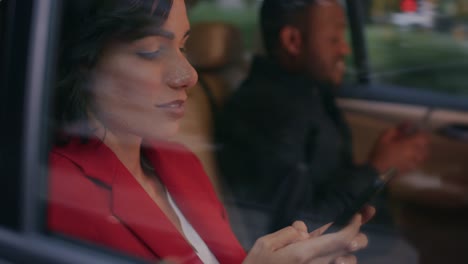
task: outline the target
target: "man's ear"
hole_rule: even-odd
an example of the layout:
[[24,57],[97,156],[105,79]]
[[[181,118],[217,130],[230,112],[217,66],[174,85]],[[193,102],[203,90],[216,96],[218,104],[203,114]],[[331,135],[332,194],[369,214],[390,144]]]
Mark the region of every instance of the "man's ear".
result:
[[302,49],[303,43],[302,35],[300,31],[297,27],[287,25],[282,28],[279,35],[281,47],[288,53],[292,55],[296,56],[300,55]]

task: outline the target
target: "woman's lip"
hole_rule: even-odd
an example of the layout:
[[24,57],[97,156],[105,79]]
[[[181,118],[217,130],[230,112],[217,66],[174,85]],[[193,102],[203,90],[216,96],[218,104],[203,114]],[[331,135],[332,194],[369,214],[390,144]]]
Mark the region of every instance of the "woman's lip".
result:
[[184,100],[175,100],[170,102],[162,104],[157,104],[156,107],[163,108],[178,108],[183,106],[185,102]]
[[156,107],[163,110],[172,118],[178,119],[183,117],[185,113],[185,100],[175,100],[168,103],[167,103],[156,105]]

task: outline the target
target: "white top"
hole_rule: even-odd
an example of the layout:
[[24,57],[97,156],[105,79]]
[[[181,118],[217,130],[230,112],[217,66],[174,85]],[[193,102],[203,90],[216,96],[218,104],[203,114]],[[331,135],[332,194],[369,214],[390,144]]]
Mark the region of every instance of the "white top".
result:
[[201,261],[206,264],[219,264],[219,262],[199,235],[189,222],[187,220],[177,206],[173,200],[169,192],[166,192],[170,204],[174,210],[178,217],[180,221],[182,230],[185,236],[191,245],[192,245]]

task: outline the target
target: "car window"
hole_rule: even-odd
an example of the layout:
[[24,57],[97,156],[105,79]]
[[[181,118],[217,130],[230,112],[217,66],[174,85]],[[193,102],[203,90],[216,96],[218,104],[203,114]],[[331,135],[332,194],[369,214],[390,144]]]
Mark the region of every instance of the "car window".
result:
[[[270,217],[289,216],[289,210],[275,211],[260,204],[219,199],[229,195],[229,188],[223,191],[218,182],[215,153],[226,146],[214,137],[214,123],[229,93],[222,94],[210,88],[221,86],[223,67],[203,68],[204,56],[193,70],[185,60],[185,38],[189,32],[186,24],[172,21],[169,26],[177,32],[157,30],[145,38],[135,37],[149,32],[132,32],[128,35],[104,35],[74,30],[83,25],[101,30],[114,29],[108,20],[124,21],[125,11],[90,24],[85,16],[66,24],[63,8],[71,8],[65,2],[72,3],[73,11],[95,1],[69,1],[35,1],[33,31],[26,40],[28,48],[14,53],[30,63],[16,77],[28,83],[10,86],[21,94],[3,107],[12,109],[16,128],[10,131],[17,137],[0,157],[12,154],[18,168],[9,176],[22,191],[14,191],[22,213],[15,223],[21,230],[3,251],[16,252],[9,259],[30,261],[40,257],[39,263],[72,262],[79,263],[114,263],[139,261],[125,255],[138,258],[186,262],[208,259],[239,256],[270,228]],[[372,81],[453,94],[464,94],[463,79],[464,30],[455,25],[448,29],[439,29],[427,20],[416,18],[423,1],[362,1],[367,3],[366,31]],[[271,193],[266,200],[290,209],[290,200],[280,198],[296,192],[313,201],[315,195],[326,197],[324,189],[331,183],[313,186],[301,183],[307,173],[328,170],[335,176],[377,176],[375,169],[363,164],[356,164],[364,173],[351,174],[348,170],[333,171],[332,164],[341,157],[346,165],[352,164],[349,133],[336,106],[330,107],[333,98],[324,96],[329,104],[319,114],[319,120],[324,122],[302,135],[289,136],[280,129],[280,121],[304,132],[302,124],[286,117],[283,99],[294,93],[288,93],[276,98],[278,105],[268,109],[272,114],[258,120],[248,119],[266,104],[266,100],[255,100],[252,108],[244,109],[247,114],[243,120],[262,125],[271,122],[273,128],[265,133],[238,127],[243,138],[233,145],[254,145],[267,139],[266,133],[273,131],[272,138],[279,135],[278,142],[289,148],[318,147],[322,154],[315,156],[307,150],[304,160],[294,160],[290,169],[299,177],[281,182],[268,177],[275,173],[289,175],[289,171],[272,169],[273,162],[257,163],[267,167],[265,186],[277,183],[280,191]],[[231,23],[242,32],[246,58],[262,50],[258,25],[258,11],[261,1],[255,0],[198,1],[189,12],[190,22],[222,21]],[[404,263],[417,263],[418,253],[393,225],[389,212],[385,212],[364,228],[372,242],[368,252],[361,255],[367,264],[382,260]],[[124,162],[126,153],[113,145],[118,129],[153,136],[150,140],[142,140],[143,147],[133,168]],[[241,157],[251,154],[262,162],[264,157],[297,158],[290,151],[276,151],[268,147],[258,152],[241,150]],[[310,231],[332,220],[311,210],[299,214],[299,218],[306,220]],[[435,6],[440,14],[450,14],[444,25],[463,20],[463,15],[454,14],[455,4],[442,5],[440,0]],[[186,114],[181,123],[182,138],[171,138],[169,142],[159,140],[179,128],[169,122],[182,117],[184,110]],[[355,55],[346,58],[346,82],[354,82],[357,71],[354,65]],[[159,20],[146,20],[136,16],[129,16],[133,23],[124,24],[116,33],[125,32],[129,27],[150,21],[158,25]],[[309,110],[316,110],[316,101],[311,100],[299,107],[299,116],[309,116]],[[151,176],[147,182],[133,176],[135,167],[141,168],[142,175]],[[348,199],[349,195],[343,192],[331,192],[331,199]],[[154,9],[160,0],[152,2],[151,13],[167,14],[167,10]],[[3,31],[2,7],[7,0],[0,0],[0,35]],[[304,162],[318,156],[319,166],[309,166]],[[292,204],[302,206],[306,202],[292,195]],[[87,44],[76,49],[65,49],[82,40]],[[162,81],[167,89],[163,97],[158,94]],[[264,191],[264,186],[251,188],[255,195]],[[165,186],[156,180],[170,175],[176,180],[165,178]],[[154,195],[156,189],[165,195],[163,201]],[[124,135],[123,146],[135,139]],[[2,111],[2,122],[13,124]],[[399,214],[411,209],[394,207]],[[253,186],[247,176],[245,190]],[[5,239],[0,229],[0,248]],[[128,1],[136,6],[145,1]],[[103,1],[101,7],[117,1]],[[187,94],[178,93],[189,87]],[[159,116],[155,108],[165,113]],[[340,60],[335,66],[342,68]],[[347,37],[351,43],[352,32]],[[199,76],[197,84],[195,69]]]
[[459,96],[464,96],[468,94],[466,72],[468,68],[468,46],[467,15],[466,4],[461,1],[432,1],[428,0],[382,1],[376,0],[372,1],[363,1],[367,15],[366,20],[365,32],[368,49],[369,62],[371,74],[370,79],[376,83],[385,83],[408,87],[421,90],[426,90]]

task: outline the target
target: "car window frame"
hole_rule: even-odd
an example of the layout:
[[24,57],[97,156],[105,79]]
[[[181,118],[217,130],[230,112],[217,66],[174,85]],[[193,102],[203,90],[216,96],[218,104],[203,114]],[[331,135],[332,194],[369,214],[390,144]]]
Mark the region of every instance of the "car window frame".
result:
[[20,203],[21,199],[20,194],[20,185],[22,181],[20,172],[22,165],[21,159],[22,157],[21,151],[22,145],[23,118],[24,92],[27,55],[26,51],[28,47],[32,7],[32,0],[26,0],[22,1],[16,0],[10,0],[2,3],[2,20],[3,25],[2,42],[0,75],[1,89],[0,87],[1,98],[8,98],[8,100],[3,100],[1,105],[0,120],[1,124],[8,124],[8,128],[0,129],[0,136],[3,140],[0,152],[0,169],[4,176],[2,180],[0,195],[2,206],[6,212],[1,215],[0,225],[16,230],[20,229]]

